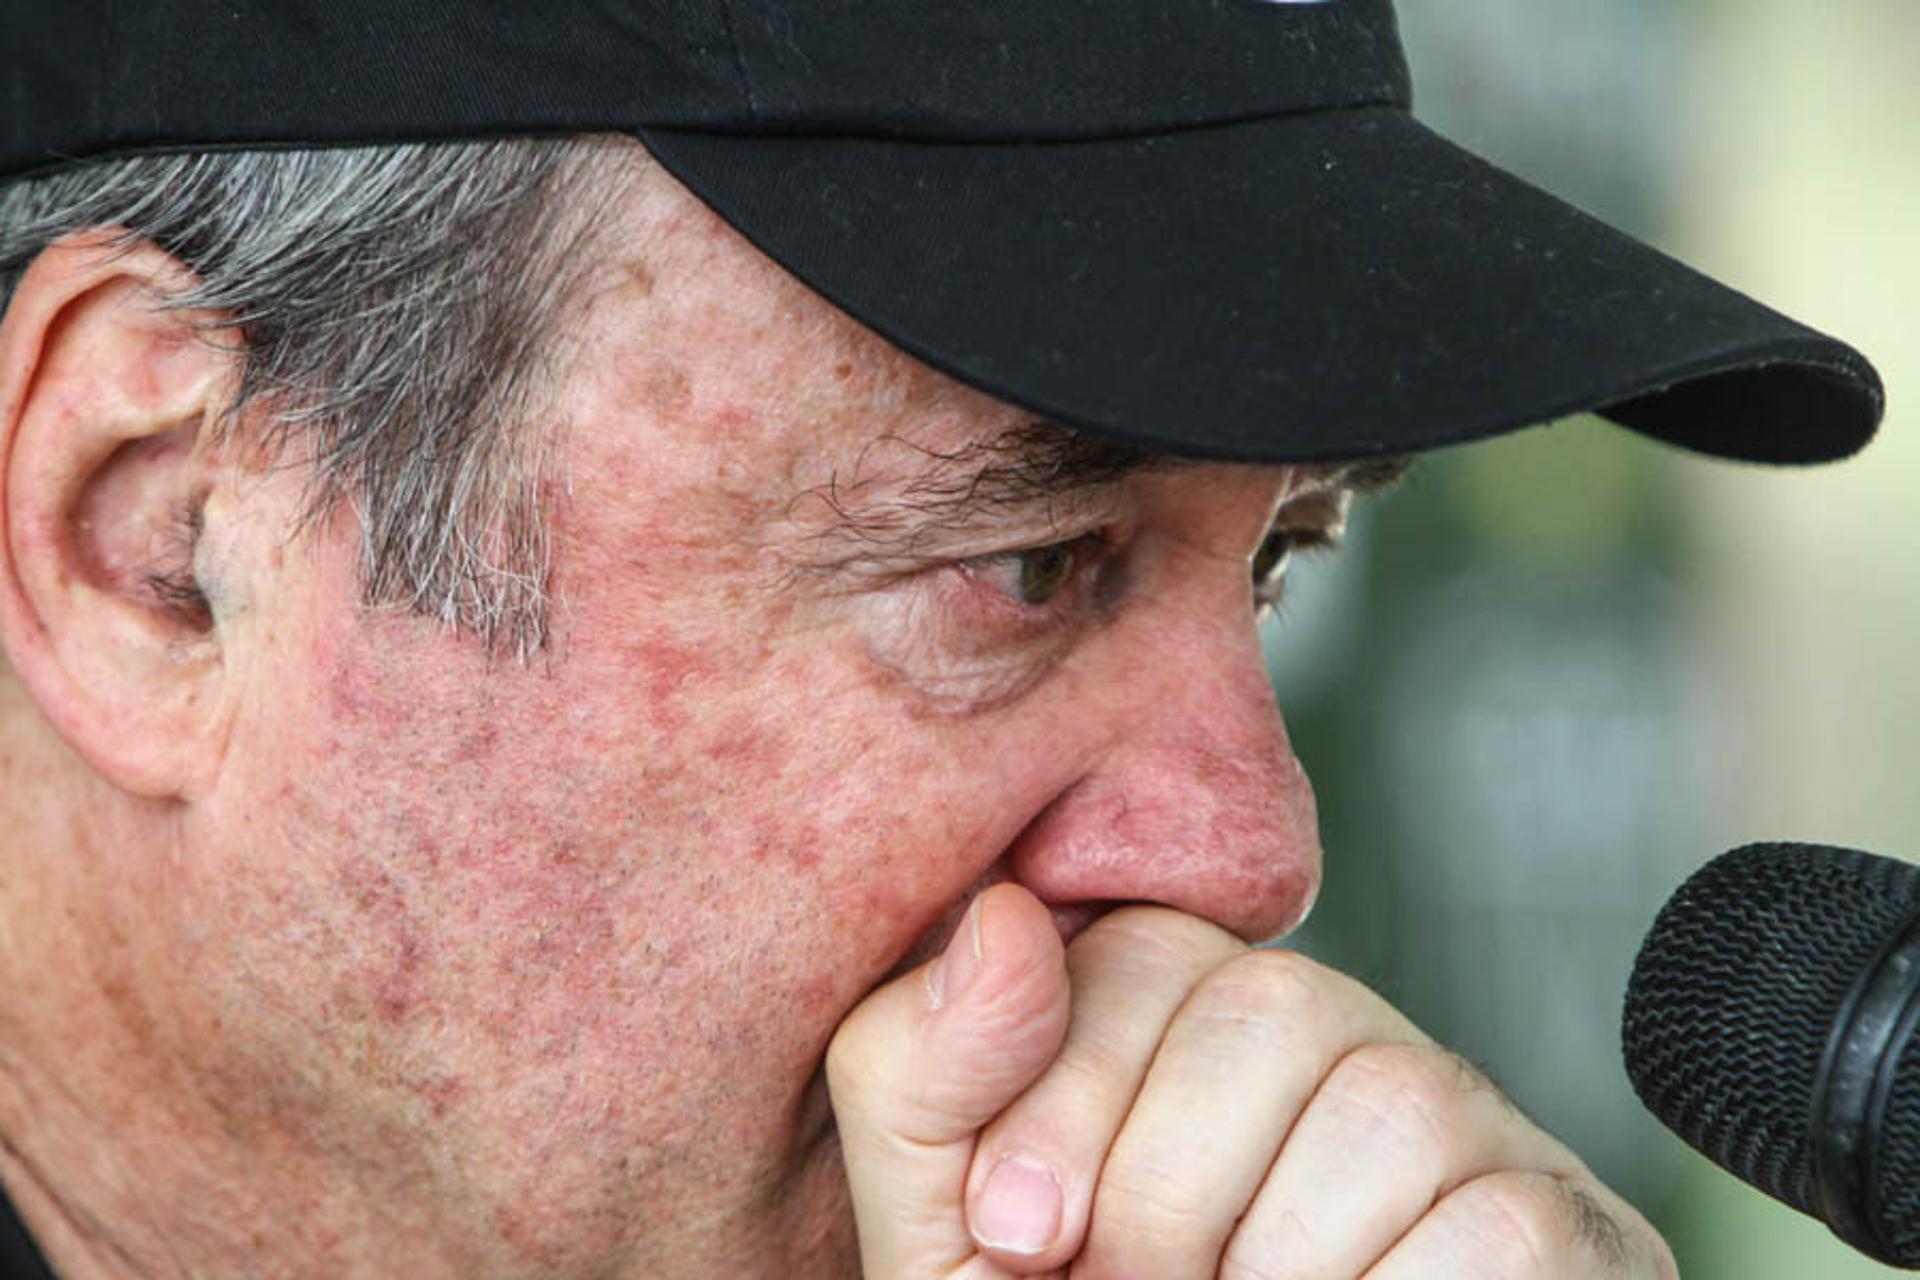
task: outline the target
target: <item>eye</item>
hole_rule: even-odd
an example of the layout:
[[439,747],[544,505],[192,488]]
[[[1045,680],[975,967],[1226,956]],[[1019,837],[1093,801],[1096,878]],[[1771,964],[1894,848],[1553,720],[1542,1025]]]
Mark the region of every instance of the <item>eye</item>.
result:
[[1285,573],[1297,545],[1301,540],[1298,530],[1274,529],[1267,534],[1252,560],[1251,573],[1256,609],[1264,613],[1278,603],[1283,593]]
[[987,579],[997,591],[1024,608],[1040,610],[1056,604],[1078,584],[1086,568],[1103,553],[1107,544],[1099,534],[1092,534],[1065,541],[978,557],[968,563],[974,577]]
[[1267,534],[1251,561],[1251,575],[1257,616],[1265,618],[1283,598],[1287,570],[1297,555],[1338,549],[1340,542],[1339,528],[1307,524],[1274,528]]
[[1053,600],[1070,581],[1078,559],[1075,544],[1067,543],[1049,545],[1016,553],[1019,573],[1018,596],[1022,603],[1034,607],[1042,606]]

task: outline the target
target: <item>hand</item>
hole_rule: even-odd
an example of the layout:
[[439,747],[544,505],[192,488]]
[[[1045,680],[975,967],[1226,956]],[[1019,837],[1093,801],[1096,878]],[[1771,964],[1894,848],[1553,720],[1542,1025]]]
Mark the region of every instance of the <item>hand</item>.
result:
[[1364,986],[1291,952],[1252,949],[1215,925],[1174,911],[1142,906],[1113,911],[1063,948],[1048,911],[1025,889],[1002,884],[980,894],[944,956],[876,991],[841,1024],[826,1061],[867,1277],[990,1280],[1011,1276],[1418,1280],[1676,1277],[1667,1247],[1637,1212],[1599,1182],[1571,1152],[1529,1122],[1476,1069],[1430,1040]]

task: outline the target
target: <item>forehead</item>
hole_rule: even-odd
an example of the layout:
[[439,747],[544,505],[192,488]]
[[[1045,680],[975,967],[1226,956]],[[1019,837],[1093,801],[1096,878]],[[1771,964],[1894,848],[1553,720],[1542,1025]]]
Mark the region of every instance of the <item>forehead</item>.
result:
[[[576,415],[575,427],[610,435],[607,444],[644,442],[648,471],[695,478],[717,499],[748,503],[762,524],[775,509],[789,515],[796,496],[900,498],[914,505],[1007,501],[1051,488],[1070,490],[1180,463],[1069,431],[974,389],[913,359],[839,310],[763,255],[632,143],[633,160],[623,178],[582,332],[583,363],[596,394],[589,413]],[[1296,469],[1333,476],[1345,467]]]
[[751,488],[792,493],[837,480],[903,478],[947,469],[987,442],[1026,438],[1041,444],[1033,415],[922,365],[787,274],[659,167],[642,161],[629,167],[598,245],[601,255],[576,334],[576,379],[588,384],[589,402],[567,409],[575,431],[644,441],[654,465],[703,471],[716,486],[744,497]]
[[795,417],[809,407],[831,407],[851,398],[882,409],[913,409],[921,416],[1015,415],[1016,411],[907,356],[819,296],[753,246],[662,168],[649,166],[636,179],[640,197],[625,206],[611,252],[612,282],[642,304],[650,324],[645,340],[664,355],[670,351],[690,373],[725,377],[746,389],[773,386],[806,394],[805,403],[792,403]]

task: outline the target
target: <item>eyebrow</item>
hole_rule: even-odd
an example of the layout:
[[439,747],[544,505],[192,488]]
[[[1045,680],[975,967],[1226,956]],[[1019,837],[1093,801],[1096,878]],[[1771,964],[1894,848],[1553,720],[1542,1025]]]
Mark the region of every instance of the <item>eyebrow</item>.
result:
[[[827,482],[797,496],[795,506],[810,498],[824,504],[834,516],[817,540],[851,542],[863,553],[908,557],[923,553],[947,536],[961,535],[991,517],[1039,512],[1051,527],[1064,512],[1113,492],[1128,477],[1205,465],[1206,459],[1179,456],[1114,442],[1041,418],[1032,418],[991,437],[946,452],[896,435],[883,435],[864,448],[850,478],[836,472]],[[1411,457],[1393,456],[1318,464],[1328,476],[1320,491],[1372,496],[1394,486],[1411,467]],[[898,448],[915,454],[916,471],[908,478],[865,474],[871,453]]]
[[[1296,545],[1337,548],[1344,540],[1348,520],[1355,498],[1369,498],[1389,490],[1403,479],[1413,465],[1412,456],[1397,455],[1343,463],[1323,464],[1319,481],[1308,485],[1281,503],[1273,516],[1270,532],[1283,531],[1302,540]],[[1309,512],[1319,518],[1307,520]]]
[[[996,516],[1037,514],[1056,524],[1062,513],[1112,492],[1129,476],[1193,466],[1195,461],[1113,442],[1037,417],[1020,423],[994,436],[945,451],[895,435],[881,436],[864,448],[849,477],[836,472],[828,481],[797,496],[794,507],[810,499],[828,507],[834,520],[818,537],[852,542],[867,550],[910,557],[946,535],[963,533]],[[900,449],[913,454],[913,472],[903,479],[898,473],[870,474],[868,464],[873,454]]]
[[1414,461],[1413,455],[1396,455],[1355,461],[1341,465],[1335,480],[1336,486],[1358,496],[1374,496],[1389,490],[1400,482],[1412,468]]

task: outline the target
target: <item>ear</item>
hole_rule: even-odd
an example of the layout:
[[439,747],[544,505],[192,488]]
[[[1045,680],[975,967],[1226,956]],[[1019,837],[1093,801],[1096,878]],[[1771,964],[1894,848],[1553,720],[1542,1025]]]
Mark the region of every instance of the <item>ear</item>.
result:
[[210,314],[162,309],[158,296],[193,283],[189,272],[156,247],[99,232],[61,240],[37,256],[22,278],[0,325],[0,646],[46,718],[98,774],[126,791],[142,796],[187,796],[212,774],[225,736],[220,637],[194,560],[218,475],[210,460],[208,431],[233,385],[235,334],[219,332]]

